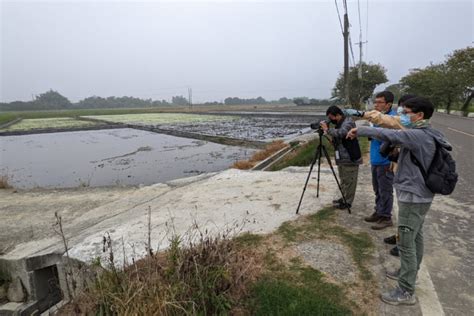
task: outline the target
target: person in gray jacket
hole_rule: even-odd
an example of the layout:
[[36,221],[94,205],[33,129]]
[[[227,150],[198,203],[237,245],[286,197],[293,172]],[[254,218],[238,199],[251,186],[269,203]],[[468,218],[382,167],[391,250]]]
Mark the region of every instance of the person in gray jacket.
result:
[[431,205],[434,195],[426,185],[422,174],[418,166],[412,161],[411,154],[421,163],[424,170],[428,170],[436,150],[436,142],[450,151],[451,147],[442,133],[432,128],[429,123],[435,107],[428,99],[421,97],[416,97],[408,100],[404,103],[404,110],[401,115],[400,120],[406,130],[394,130],[378,128],[364,127],[354,128],[349,132],[347,137],[365,136],[389,142],[400,147],[400,152],[398,160],[398,168],[394,178],[394,186],[396,190],[399,208],[398,230],[399,234],[400,269],[392,272],[387,272],[387,277],[398,280],[398,286],[390,292],[382,294],[381,298],[384,302],[395,305],[403,304],[411,305],[416,303],[415,292],[415,284],[417,275],[423,256],[423,225],[425,217]]
[[321,123],[321,127],[326,134],[330,136],[335,149],[335,159],[338,170],[339,177],[341,181],[341,188],[347,203],[344,203],[342,198],[333,201],[337,208],[344,209],[351,206],[355,197],[356,187],[357,189],[358,172],[359,166],[362,162],[362,158],[359,144],[357,139],[347,139],[346,136],[349,131],[356,126],[352,119],[344,115],[342,110],[336,106],[330,106],[326,112],[327,117],[335,126],[335,128],[331,128],[324,122]]

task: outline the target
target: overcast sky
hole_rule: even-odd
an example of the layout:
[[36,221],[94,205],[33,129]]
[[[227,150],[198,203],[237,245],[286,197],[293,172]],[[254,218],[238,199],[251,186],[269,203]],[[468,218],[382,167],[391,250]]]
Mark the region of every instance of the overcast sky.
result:
[[[156,99],[168,99],[173,95],[187,95],[187,86],[192,87],[194,102],[221,100],[227,96],[249,97],[261,96],[267,99],[302,96],[321,98],[329,97],[336,79],[343,66],[343,40],[334,1],[218,1],[210,2],[190,1],[186,2],[130,1],[1,1],[0,100],[6,102],[17,100],[31,100],[33,95],[54,89],[74,101],[90,96],[131,96]],[[425,66],[432,62],[440,62],[453,50],[473,45],[473,1],[446,0],[442,1],[385,1],[369,0],[367,28],[367,0],[360,0],[363,41],[368,40],[368,44],[364,46],[364,61],[382,64],[386,68],[390,83],[395,83],[412,68]],[[359,21],[357,1],[347,1],[353,44],[359,41]],[[353,50],[357,63],[359,54],[359,47],[354,45]],[[343,0],[338,0],[341,9]]]

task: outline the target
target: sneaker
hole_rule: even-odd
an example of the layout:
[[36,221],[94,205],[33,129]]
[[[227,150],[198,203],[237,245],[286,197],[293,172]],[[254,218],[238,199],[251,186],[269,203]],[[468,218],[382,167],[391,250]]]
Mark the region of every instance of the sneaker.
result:
[[393,271],[387,271],[386,273],[386,277],[393,280],[398,281],[400,270],[401,269],[397,269]]
[[364,221],[369,222],[378,222],[380,220],[380,216],[375,212],[373,214],[369,216],[364,218]]
[[390,254],[393,256],[398,257],[400,256],[398,246],[393,247],[390,251]]
[[386,293],[381,294],[381,299],[386,303],[393,305],[412,305],[416,304],[416,298],[414,294],[411,294],[398,286],[391,291]]
[[349,203],[340,203],[335,207],[338,209],[346,209],[351,207],[351,204]]
[[393,226],[393,222],[392,222],[391,218],[385,218],[381,217],[377,223],[375,225],[371,226],[371,229],[376,230],[381,230],[388,227],[392,227]]
[[340,199],[334,200],[333,199],[332,204],[337,205],[343,203],[343,198],[338,198]]
[[392,236],[384,238],[384,243],[392,245],[396,245],[397,240],[396,239],[396,235],[392,235]]

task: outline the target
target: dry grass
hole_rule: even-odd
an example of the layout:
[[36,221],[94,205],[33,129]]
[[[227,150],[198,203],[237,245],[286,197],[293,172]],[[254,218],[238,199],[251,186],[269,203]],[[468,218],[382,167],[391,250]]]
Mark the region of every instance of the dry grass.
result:
[[8,177],[6,176],[0,176],[0,189],[7,189],[12,187],[8,184]]
[[277,152],[282,149],[289,146],[288,144],[281,140],[276,140],[278,141],[274,141],[266,146],[265,149],[257,152],[248,160],[243,160],[235,162],[232,167],[233,168],[244,170],[249,169],[255,166],[259,162],[264,160]]
[[[368,263],[370,244],[364,235],[351,233],[335,223],[336,214],[333,209],[324,209],[315,214],[302,217],[295,221],[285,223],[274,233],[267,235],[242,234],[237,237],[229,230],[216,236],[201,232],[196,226],[192,233],[188,233],[183,237],[172,237],[169,249],[155,254],[150,248],[147,257],[119,269],[113,264],[114,260],[110,237],[104,238],[104,248],[110,257],[107,263],[101,265],[100,261],[96,263],[100,272],[85,291],[61,310],[60,315],[276,315],[310,315],[314,314],[329,315],[370,315],[375,313],[377,307],[375,279],[363,277]],[[350,249],[359,271],[359,278],[355,283],[343,284],[307,265],[295,247],[299,242],[314,239],[325,239],[344,244]]]
[[[201,233],[195,243],[176,237],[172,238],[170,248],[165,252],[150,255],[121,269],[109,264],[96,279],[93,286],[89,288],[78,298],[61,311],[61,315],[198,315],[237,314],[244,313],[245,307],[238,305],[249,293],[249,285],[255,281],[260,272],[259,256],[251,250],[246,250],[224,233],[214,237]],[[109,255],[113,261],[113,254]]]

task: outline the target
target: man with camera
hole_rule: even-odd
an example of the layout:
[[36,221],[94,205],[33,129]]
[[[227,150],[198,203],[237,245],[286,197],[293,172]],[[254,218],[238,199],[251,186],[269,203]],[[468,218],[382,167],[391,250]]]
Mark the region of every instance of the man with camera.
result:
[[347,139],[346,136],[349,131],[356,126],[351,118],[345,116],[340,108],[336,106],[331,106],[326,110],[326,115],[330,123],[334,124],[335,128],[329,128],[328,124],[324,120],[320,124],[321,128],[327,135],[331,136],[331,141],[335,150],[335,159],[341,183],[342,193],[346,200],[346,204],[341,196],[340,199],[333,201],[337,208],[344,209],[351,206],[353,202],[357,185],[358,172],[359,166],[362,162],[362,157],[358,141],[356,138],[352,139]]

